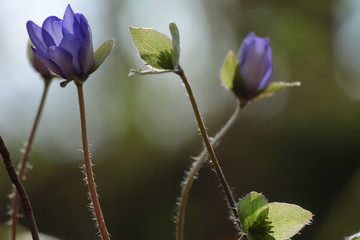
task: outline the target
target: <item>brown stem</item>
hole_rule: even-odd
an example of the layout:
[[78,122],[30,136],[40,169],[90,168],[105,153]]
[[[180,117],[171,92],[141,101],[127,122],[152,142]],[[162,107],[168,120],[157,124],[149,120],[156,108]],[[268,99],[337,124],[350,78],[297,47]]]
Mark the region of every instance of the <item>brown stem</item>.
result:
[[[26,167],[28,163],[30,154],[35,136],[38,128],[42,113],[45,103],[48,91],[52,79],[44,79],[44,88],[40,103],[37,112],[33,125],[30,135],[28,139],[25,151],[22,159],[18,167],[18,175],[21,182],[23,182],[25,178],[25,173]],[[19,206],[20,196],[15,190],[12,195],[13,196],[11,210],[12,208],[11,215],[11,240],[16,240],[17,227],[17,223],[19,210]]]
[[[193,158],[194,161],[189,171],[186,176],[182,185],[182,189],[181,194],[179,198],[178,207],[176,227],[176,234],[177,240],[183,240],[184,236],[184,225],[187,203],[192,185],[202,165],[206,162],[207,158],[206,157],[208,153],[207,149],[205,147],[202,152],[198,156]],[[223,127],[220,130],[211,140],[211,144],[213,148],[217,147],[220,141],[237,121],[241,115],[245,108],[244,104],[241,108],[239,103],[241,102],[237,101],[237,105],[234,112]]]
[[209,139],[204,122],[203,121],[198,107],[193,93],[190,85],[182,68],[179,65],[179,70],[175,73],[179,75],[183,82],[187,91],[194,113],[196,119],[199,127],[199,130],[201,134],[206,148],[219,180],[224,191],[230,208],[235,222],[238,228],[239,232],[241,232],[241,226],[237,210],[236,203],[232,194],[229,186],[223,173],[212,146]]
[[9,177],[11,181],[15,186],[20,197],[20,199],[22,203],[25,215],[27,217],[29,224],[33,240],[39,240],[39,237],[36,222],[33,213],[30,201],[27,194],[25,189],[22,184],[16,172],[11,159],[10,154],[1,136],[0,137],[0,153],[3,159],[5,167],[8,173]]
[[89,192],[90,197],[93,208],[94,213],[101,236],[103,240],[110,240],[109,234],[106,227],[96,189],[96,185],[94,180],[94,176],[92,168],[88,143],[87,132],[86,122],[85,105],[83,90],[83,84],[79,81],[75,81],[78,93],[79,106],[81,126],[82,138],[85,169],[86,178],[88,186]]

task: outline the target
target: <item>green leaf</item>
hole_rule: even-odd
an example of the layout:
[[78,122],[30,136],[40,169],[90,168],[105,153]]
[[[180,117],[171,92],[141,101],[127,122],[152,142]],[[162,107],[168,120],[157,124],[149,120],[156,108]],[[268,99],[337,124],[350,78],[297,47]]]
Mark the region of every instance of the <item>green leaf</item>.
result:
[[172,43],[174,51],[174,55],[173,62],[174,67],[177,69],[179,65],[180,51],[180,40],[179,31],[175,23],[170,23],[169,27],[172,37]]
[[239,201],[238,206],[238,210],[239,216],[241,223],[243,232],[247,234],[251,233],[250,232],[249,230],[255,225],[261,223],[263,223],[267,217],[269,209],[268,208],[268,201],[263,195],[256,192],[251,192]]
[[290,87],[294,87],[299,86],[302,84],[299,82],[275,82],[270,84],[269,83],[268,87],[263,90],[255,99],[259,99],[272,96],[273,95],[278,91],[284,88]]
[[176,55],[172,41],[168,37],[161,33],[153,29],[143,28],[138,28],[130,27],[130,32],[132,36],[134,44],[138,51],[141,58],[146,64],[155,69],[160,70],[175,70],[174,62],[176,62]]
[[266,221],[261,221],[263,222],[255,222],[249,229],[248,239],[251,240],[277,240],[272,236],[270,235],[272,226],[271,226],[270,222]]
[[230,51],[227,55],[221,69],[220,76],[222,82],[225,87],[232,90],[234,86],[234,81],[236,80],[239,70],[238,71],[239,65],[239,63],[235,54],[233,53],[235,52]]
[[102,65],[105,60],[109,55],[114,47],[115,41],[114,39],[111,39],[106,41],[95,51],[94,55],[95,59],[95,63],[93,68],[91,71],[91,73],[95,71]]
[[273,227],[271,235],[277,240],[282,240],[289,239],[300,231],[303,227],[311,222],[313,214],[297,205],[284,203],[268,203],[269,210],[268,215],[268,219]]

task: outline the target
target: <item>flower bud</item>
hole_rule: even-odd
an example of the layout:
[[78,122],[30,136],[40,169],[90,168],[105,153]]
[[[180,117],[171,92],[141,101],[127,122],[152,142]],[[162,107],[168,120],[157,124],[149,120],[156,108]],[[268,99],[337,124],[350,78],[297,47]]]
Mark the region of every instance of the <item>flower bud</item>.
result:
[[244,39],[237,56],[239,63],[239,67],[241,82],[237,84],[239,86],[234,86],[236,94],[242,99],[247,101],[255,97],[263,91],[268,85],[272,76],[273,65],[272,62],[272,53],[271,49],[269,45],[269,38],[265,38],[265,39],[258,37],[252,32]]
[[45,64],[40,60],[38,56],[33,54],[33,47],[31,41],[29,41],[28,46],[28,58],[31,64],[37,72],[41,75],[44,80],[48,81],[55,77],[55,76]]

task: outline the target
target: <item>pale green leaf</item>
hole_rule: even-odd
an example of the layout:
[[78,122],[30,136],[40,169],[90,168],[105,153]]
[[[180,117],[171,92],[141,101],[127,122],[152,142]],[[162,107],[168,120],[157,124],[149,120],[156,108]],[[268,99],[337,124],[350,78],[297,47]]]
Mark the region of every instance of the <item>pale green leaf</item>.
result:
[[170,23],[169,27],[172,37],[172,43],[174,51],[174,55],[173,62],[174,68],[176,68],[177,69],[179,65],[180,51],[180,40],[179,31],[175,23]]
[[220,76],[222,82],[225,87],[232,90],[234,85],[234,81],[235,81],[239,71],[238,69],[239,67],[239,63],[234,52],[230,51],[227,55],[221,69]]
[[311,222],[313,216],[311,212],[304,209],[297,205],[284,203],[268,203],[269,210],[268,215],[268,219],[271,223],[272,227],[272,233],[269,233],[277,240],[282,240],[289,239],[300,231],[303,227]]
[[95,51],[94,55],[95,59],[95,63],[93,68],[91,71],[91,73],[97,70],[102,64],[109,55],[114,47],[115,41],[114,39],[111,39],[106,41]]
[[275,82],[270,84],[254,99],[259,99],[272,96],[273,95],[278,91],[285,88],[292,87],[300,86],[302,84],[299,82]]
[[161,70],[174,70],[175,54],[172,41],[165,35],[153,29],[143,28],[138,28],[130,27],[130,32],[132,36],[134,44],[138,51],[141,59],[148,65],[153,68]]
[[128,75],[130,77],[132,77],[142,75],[158,74],[165,73],[174,72],[174,70],[159,70],[155,69],[145,70],[140,70],[130,69],[130,71]]
[[358,233],[357,233],[353,235],[346,238],[346,240],[360,240],[360,232]]
[[256,192],[251,192],[239,201],[238,206],[238,210],[239,216],[241,223],[243,232],[247,234],[251,233],[249,232],[250,228],[255,225],[264,223],[268,213],[268,201],[263,195]]

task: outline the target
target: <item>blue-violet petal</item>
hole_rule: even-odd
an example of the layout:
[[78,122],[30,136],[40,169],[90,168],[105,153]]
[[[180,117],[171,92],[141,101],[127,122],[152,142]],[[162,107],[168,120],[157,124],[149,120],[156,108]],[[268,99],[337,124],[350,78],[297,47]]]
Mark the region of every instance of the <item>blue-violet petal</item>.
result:
[[49,16],[44,22],[42,26],[43,29],[49,33],[53,40],[56,46],[60,46],[59,45],[63,36],[62,29],[62,20],[55,16]]
[[49,56],[52,61],[58,66],[61,72],[60,76],[64,78],[65,79],[69,79],[69,78],[74,76],[76,72],[76,70],[73,65],[72,62],[73,58],[71,54],[66,50],[55,46],[51,46],[48,50]]
[[35,47],[40,53],[42,55],[46,55],[47,53],[47,47],[44,42],[42,32],[43,32],[42,28],[41,28],[33,22],[32,21],[28,21],[26,24],[27,29],[30,39],[32,43]]
[[63,19],[63,35],[70,34],[74,34],[73,25],[74,25],[75,15],[70,5],[68,5],[65,11],[65,13]]

